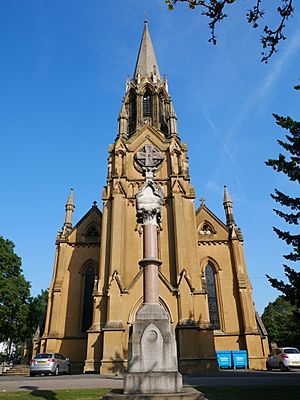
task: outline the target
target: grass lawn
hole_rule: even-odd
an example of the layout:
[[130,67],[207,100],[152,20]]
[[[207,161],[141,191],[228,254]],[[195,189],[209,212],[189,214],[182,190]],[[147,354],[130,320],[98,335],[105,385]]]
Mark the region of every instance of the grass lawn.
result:
[[[209,400],[293,400],[300,399],[300,386],[290,386],[286,385],[282,386],[265,386],[258,385],[254,386],[239,386],[217,387],[198,387],[198,389],[204,393]],[[41,390],[10,392],[0,392],[0,400],[84,400],[100,400],[101,396],[107,393],[111,389],[72,389],[68,390]]]
[[29,391],[7,392],[0,392],[0,399],[3,400],[99,400],[101,397],[103,395],[110,391],[110,389],[70,389],[66,390],[35,390]]

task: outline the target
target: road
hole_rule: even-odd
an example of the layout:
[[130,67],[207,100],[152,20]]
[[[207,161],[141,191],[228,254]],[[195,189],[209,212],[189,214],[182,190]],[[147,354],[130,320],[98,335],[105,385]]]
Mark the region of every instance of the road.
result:
[[[24,390],[28,391],[39,390],[64,389],[89,388],[122,388],[123,382],[122,377],[106,376],[93,374],[93,375],[88,374],[86,375],[79,375],[43,376],[37,377],[13,376],[0,376],[0,392],[7,391],[15,391]],[[206,373],[195,375],[184,376],[184,384],[188,385],[205,387],[206,386],[224,386],[247,385],[300,385],[300,371],[284,372],[276,371],[268,372],[264,371],[260,372],[244,370],[240,371],[231,370],[229,371],[223,371],[212,373]]]

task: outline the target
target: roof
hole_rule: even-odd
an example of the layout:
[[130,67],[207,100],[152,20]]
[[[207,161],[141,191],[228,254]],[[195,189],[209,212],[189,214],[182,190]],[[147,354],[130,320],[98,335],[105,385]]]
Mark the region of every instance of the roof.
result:
[[148,23],[149,22],[145,21],[144,26],[140,47],[134,73],[134,77],[135,79],[139,73],[142,76],[144,76],[147,74],[150,76],[155,75],[160,79],[160,74],[152,42],[149,31],[148,27]]

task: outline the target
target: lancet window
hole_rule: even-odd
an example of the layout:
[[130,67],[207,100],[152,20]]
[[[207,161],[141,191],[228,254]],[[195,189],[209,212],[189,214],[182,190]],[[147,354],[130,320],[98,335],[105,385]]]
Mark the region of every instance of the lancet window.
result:
[[136,96],[133,90],[132,89],[129,95],[129,132],[132,133],[130,132],[134,131],[136,122]]
[[218,308],[217,296],[216,285],[215,273],[214,269],[212,265],[208,264],[205,269],[205,277],[208,300],[209,315],[211,328],[216,329],[220,329],[219,315]]
[[86,269],[85,271],[84,280],[84,295],[83,299],[82,322],[82,332],[85,332],[91,327],[93,318],[93,293],[95,277],[95,272],[94,268],[92,264],[89,264]]
[[165,107],[166,107],[162,97],[162,95],[160,95],[159,98],[159,109],[160,125],[161,131],[167,134],[168,134],[168,126],[166,122],[166,111]]
[[148,90],[147,89],[143,96],[143,114],[144,118],[147,117],[151,117],[152,113],[151,100],[151,92]]

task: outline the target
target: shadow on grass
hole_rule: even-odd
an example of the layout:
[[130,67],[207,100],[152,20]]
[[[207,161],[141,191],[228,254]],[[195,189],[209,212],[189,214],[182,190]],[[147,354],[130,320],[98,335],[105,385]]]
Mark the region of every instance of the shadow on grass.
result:
[[197,391],[198,390],[206,395],[204,396],[210,400],[279,400],[293,400],[300,399],[300,385],[290,386],[292,385],[258,385],[248,386],[236,386],[204,387],[197,387]]
[[31,396],[32,396],[36,397],[40,399],[51,400],[57,400],[56,393],[50,390],[35,390],[31,392]]
[[30,391],[30,396],[35,397],[39,398],[37,399],[52,400],[58,400],[56,396],[56,393],[51,390],[39,390],[38,387],[34,386],[21,386],[20,388]]

